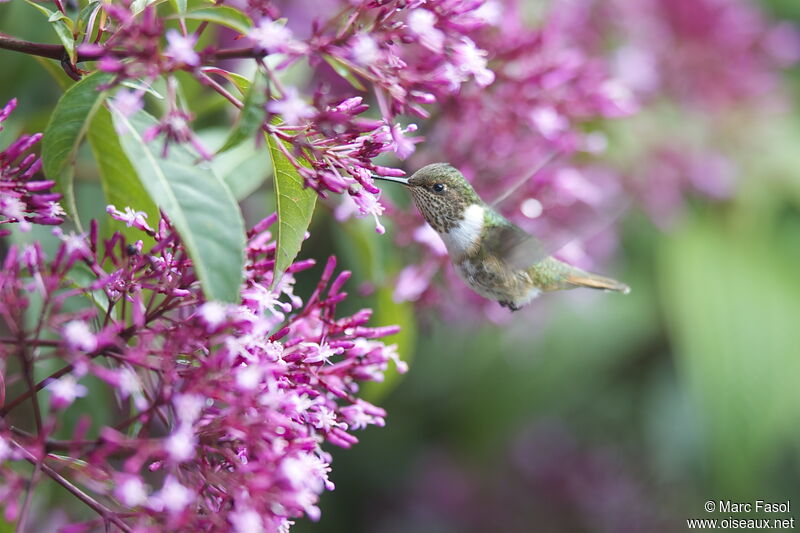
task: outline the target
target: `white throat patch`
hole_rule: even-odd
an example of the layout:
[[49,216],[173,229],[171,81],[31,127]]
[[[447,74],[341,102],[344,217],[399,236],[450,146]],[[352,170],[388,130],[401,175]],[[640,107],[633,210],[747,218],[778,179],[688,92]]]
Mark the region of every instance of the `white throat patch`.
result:
[[464,217],[459,224],[446,233],[442,233],[441,236],[451,257],[459,256],[464,254],[472,248],[477,242],[481,234],[484,224],[484,208],[477,204],[471,204],[464,212]]

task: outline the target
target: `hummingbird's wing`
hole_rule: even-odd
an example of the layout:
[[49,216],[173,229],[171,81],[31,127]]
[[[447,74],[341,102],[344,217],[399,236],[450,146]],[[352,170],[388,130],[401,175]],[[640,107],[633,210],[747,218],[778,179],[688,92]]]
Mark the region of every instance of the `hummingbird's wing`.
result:
[[482,245],[486,252],[502,260],[511,267],[518,269],[526,269],[549,255],[547,247],[538,239],[492,210],[488,210],[489,225],[486,230],[487,234]]
[[508,220],[498,213],[492,210],[488,210],[489,226],[485,247],[487,251],[500,259],[513,268],[520,269],[526,269],[549,256],[553,255],[570,243],[577,242],[597,234],[610,226],[626,211],[630,201],[626,198],[619,201],[613,208],[609,208],[608,212],[601,214],[592,212],[576,226],[567,229],[559,234],[550,235],[547,241],[541,240]]
[[502,195],[489,204],[491,208],[496,209],[507,199],[513,195],[518,189],[535,178],[541,171],[557,158],[560,152],[554,151],[546,155],[539,164],[530,172],[524,175],[515,183],[504,191]]

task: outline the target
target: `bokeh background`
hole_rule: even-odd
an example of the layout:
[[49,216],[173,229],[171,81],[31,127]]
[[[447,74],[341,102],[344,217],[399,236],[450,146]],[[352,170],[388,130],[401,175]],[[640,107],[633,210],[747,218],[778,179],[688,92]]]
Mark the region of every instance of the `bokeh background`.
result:
[[[674,151],[712,146],[736,181],[727,194],[686,194],[669,204],[668,216],[648,202],[634,201],[616,223],[620,245],[599,267],[632,285],[628,297],[584,292],[546,295],[525,312],[489,320],[479,310],[454,313],[465,293],[444,293],[449,309],[392,300],[394,275],[416,255],[390,238],[377,236],[370,221],[333,222],[332,209],[320,207],[301,255],[320,258],[335,252],[354,273],[351,304],[376,308],[376,323],[400,323],[405,329],[396,339],[412,370],[401,379],[396,376],[365,393],[389,411],[388,427],[365,430],[354,450],[333,450],[335,491],[323,495],[321,522],[298,521],[296,532],[435,533],[463,532],[676,531],[685,529],[685,519],[712,517],[702,509],[706,499],[791,501],[800,510],[800,132],[800,72],[791,67],[781,74],[778,85],[757,99],[712,110],[703,98],[684,110],[654,103],[608,127],[608,158],[623,164],[663,140],[675,140]],[[21,132],[43,131],[60,91],[45,62],[0,50],[0,103],[17,96],[20,105],[0,136],[2,146]],[[254,219],[271,210],[270,172],[258,147],[244,147],[215,162]],[[0,6],[0,31],[37,41],[53,41],[32,8],[17,0]],[[77,173],[80,210],[87,217],[100,216],[105,204],[89,157]],[[218,101],[190,97],[207,143],[223,142],[226,120]],[[671,194],[660,166],[629,167],[656,201]],[[765,0],[754,4],[772,18],[800,24],[800,4],[793,0]],[[387,191],[402,213],[414,214],[402,191]],[[712,91],[730,80],[721,78],[685,90]],[[670,168],[674,180],[688,179],[679,165]],[[707,127],[704,113],[714,113],[714,127]],[[36,504],[45,513],[48,495]],[[422,157],[433,157],[423,143]],[[37,233],[19,238],[49,238]]]

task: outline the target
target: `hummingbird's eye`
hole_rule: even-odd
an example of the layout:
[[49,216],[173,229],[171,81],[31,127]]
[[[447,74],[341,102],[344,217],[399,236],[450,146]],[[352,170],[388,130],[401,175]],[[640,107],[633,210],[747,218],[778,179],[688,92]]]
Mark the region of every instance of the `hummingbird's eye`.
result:
[[432,186],[432,190],[437,193],[443,193],[445,189],[445,185],[442,183],[437,183]]

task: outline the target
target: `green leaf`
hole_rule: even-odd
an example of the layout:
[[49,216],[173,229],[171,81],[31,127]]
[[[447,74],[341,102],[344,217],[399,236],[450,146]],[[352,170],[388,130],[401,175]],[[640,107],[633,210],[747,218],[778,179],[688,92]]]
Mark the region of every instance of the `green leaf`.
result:
[[[272,169],[264,157],[263,144],[256,146],[256,141],[242,144],[224,153],[215,156],[211,162],[214,172],[227,184],[237,201],[241,201],[253,194],[272,174]],[[197,132],[203,145],[212,148],[223,145],[228,133],[227,128],[220,127],[205,129]]]
[[235,85],[242,95],[246,95],[250,85],[250,80],[242,75],[232,72],[227,72],[227,75],[231,82]]
[[134,0],[131,4],[131,10],[135,16],[144,11],[148,6],[163,3],[164,0]]
[[172,0],[172,3],[177,13],[182,15],[182,14],[186,13],[187,9],[187,0]]
[[48,21],[52,23],[61,20],[69,21],[68,24],[71,23],[71,19],[70,19],[64,14],[59,11],[54,11],[56,12],[52,12],[48,18]]
[[[140,180],[136,171],[123,150],[109,111],[103,107],[96,113],[88,133],[88,139],[99,170],[100,179],[106,202],[122,209],[129,206],[135,210],[147,213],[149,221],[153,226],[159,217],[158,209],[150,198]],[[122,222],[110,218],[109,229],[122,232],[128,241],[144,240],[147,246],[149,238],[143,231],[128,226]]]
[[356,89],[360,91],[367,91],[366,87],[361,82],[353,73],[349,67],[336,58],[324,53],[323,58],[333,69],[338,75],[347,81]]
[[303,179],[278,146],[279,141],[271,135],[266,135],[271,160],[274,171],[274,187],[278,217],[277,243],[274,284],[292,263],[299,252],[314,211],[317,195],[313,189],[304,187]]
[[44,70],[48,72],[55,81],[61,90],[65,91],[75,84],[73,79],[69,78],[59,64],[50,59],[37,56],[33,56],[33,58]]
[[150,197],[168,216],[177,229],[190,256],[207,299],[238,302],[244,261],[245,233],[243,220],[239,207],[228,188],[206,164],[198,164],[196,156],[180,145],[171,144],[167,158],[161,157],[162,137],[146,142],[143,138],[144,132],[158,122],[144,111],[129,118],[118,113],[113,113],[113,120],[118,131],[125,131],[120,137],[122,147]]
[[186,12],[182,17],[186,19],[205,21],[220,24],[228,27],[242,34],[247,34],[253,25],[251,19],[243,13],[231,7],[224,6],[209,8],[202,8]]
[[266,116],[266,111],[265,107],[266,99],[266,78],[261,69],[258,69],[250,86],[238,118],[234,127],[226,141],[223,145],[216,153],[219,154],[237,146],[246,140],[253,139],[257,132],[261,130]]
[[164,96],[160,93],[154,89],[148,84],[142,83],[132,80],[127,80],[120,83],[121,86],[131,89],[137,92],[143,92],[151,95],[159,100],[164,100]]
[[30,0],[26,0],[27,3],[38,10],[48,18],[48,19],[66,50],[72,64],[76,63],[77,57],[75,41],[75,37],[73,34],[73,21],[61,13],[52,11]]
[[87,41],[93,36],[87,34],[87,32],[94,32],[99,30],[99,22],[89,27],[89,22],[91,18],[97,16],[99,11],[103,9],[101,1],[95,2],[93,1],[86,4],[81,10],[75,20],[75,25],[73,28],[73,32],[76,42]]
[[68,213],[79,223],[74,194],[73,183],[74,164],[78,149],[88,130],[93,117],[106,98],[106,93],[98,91],[98,87],[111,79],[111,74],[95,73],[85,78],[66,91],[57,103],[43,137],[42,148],[43,169],[46,176],[56,182],[57,189],[63,194]]
[[108,296],[103,289],[92,290],[91,287],[97,280],[97,274],[90,269],[84,262],[76,262],[66,275],[66,279],[70,281],[71,286],[75,288],[83,289],[85,297],[104,314],[108,312],[110,303]]

